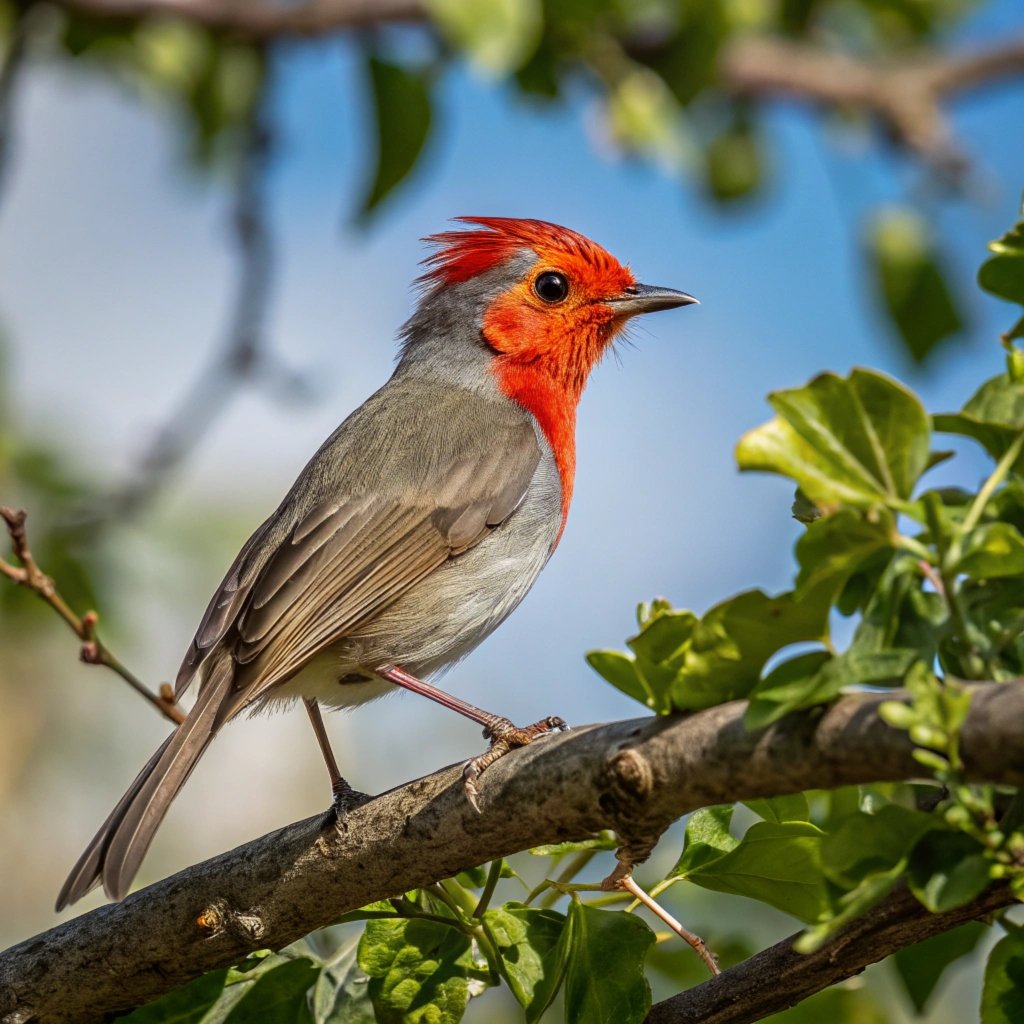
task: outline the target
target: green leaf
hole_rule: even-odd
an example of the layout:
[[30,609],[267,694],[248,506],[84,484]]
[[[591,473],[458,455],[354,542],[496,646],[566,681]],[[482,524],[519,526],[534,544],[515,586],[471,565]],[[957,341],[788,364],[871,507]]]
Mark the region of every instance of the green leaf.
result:
[[926,834],[918,843],[911,854],[907,879],[909,888],[923,905],[933,912],[943,912],[960,906],[978,896],[989,884],[991,864],[980,843],[964,833],[936,831]]
[[224,991],[227,970],[219,970],[206,974],[154,1001],[145,1005],[118,1019],[123,1024],[200,1024],[209,1009],[215,1005]]
[[368,979],[359,967],[357,961],[358,943],[354,941],[343,945],[323,967],[313,992],[312,1008],[315,1024],[375,1024],[375,1015],[369,996]]
[[499,969],[516,999],[524,1009],[528,1020],[537,1020],[559,986],[565,970],[566,949],[559,944],[566,925],[566,916],[556,911],[529,907],[516,903],[507,903],[502,908],[487,910],[483,917],[484,925],[500,955]]
[[870,226],[867,238],[867,256],[870,268],[884,305],[908,352],[917,363],[923,361],[940,342],[963,329],[964,323],[942,266],[942,261],[927,224],[921,216],[907,209],[893,209],[878,215]]
[[694,628],[691,640],[680,657],[676,656],[670,664],[677,669],[671,688],[672,706],[680,710],[697,710],[747,695],[756,683],[764,664],[775,652],[791,644],[824,639],[828,632],[828,607],[819,601],[797,601],[789,592],[772,598],[758,589],[742,593],[715,606],[704,615]]
[[313,1024],[308,1005],[309,991],[318,979],[320,967],[305,959],[292,959],[260,975],[224,1020],[226,1024]]
[[881,551],[895,547],[897,533],[893,516],[884,510],[877,514],[868,514],[854,509],[845,509],[830,516],[821,517],[810,523],[796,544],[796,556],[801,568],[796,582],[795,595],[801,599],[815,591],[833,601],[852,575],[861,569],[865,562]]
[[892,963],[918,1015],[923,1012],[930,996],[941,979],[945,971],[952,963],[971,952],[988,931],[988,927],[980,922],[971,922],[947,932],[941,933],[914,945],[899,950],[893,955]]
[[873,814],[858,812],[842,820],[836,828],[823,838],[821,854],[824,872],[833,882],[846,888],[856,888],[867,876],[890,870],[904,859],[924,833],[937,827],[935,819],[926,813],[889,803]]
[[821,866],[820,851],[823,832],[808,822],[758,822],[751,827],[737,846],[718,858],[709,860],[681,872],[690,881],[712,890],[746,896],[766,903],[806,921],[816,921],[828,908],[827,892]]
[[962,556],[955,567],[955,571],[979,579],[1024,575],[1024,536],[1011,524],[1004,522],[996,522],[982,525],[971,531],[964,540]]
[[[969,437],[981,444],[994,459],[999,460],[1016,440],[1024,426],[1024,382],[1010,372],[992,378],[983,384],[958,413],[937,414],[933,418],[934,430]],[[1019,475],[1024,469],[1024,456],[1016,460],[1014,468]],[[1012,366],[1013,353],[1008,357]]]
[[856,888],[842,895],[828,917],[819,924],[807,930],[794,944],[794,948],[801,953],[813,953],[850,922],[864,913],[887,895],[894,887],[905,871],[905,861],[901,860],[891,870],[866,876]]
[[667,170],[677,170],[687,163],[689,150],[681,119],[680,108],[663,78],[642,66],[634,65],[626,69],[608,90],[607,123],[610,136],[620,146],[627,151],[651,157]]
[[426,6],[433,21],[455,46],[465,51],[474,64],[495,76],[504,75],[521,67],[536,49],[541,37],[542,15],[540,0],[474,0],[473,4],[458,0],[428,0]]
[[745,434],[735,452],[741,469],[778,473],[794,480],[810,500],[827,511],[841,504],[862,508],[880,504],[904,511],[916,483],[929,459],[929,419],[916,396],[897,382],[873,371],[857,369],[844,379],[830,373],[821,375],[802,388],[772,393],[768,399],[777,413],[776,418]]
[[657,698],[639,671],[635,660],[622,652],[610,650],[589,651],[586,657],[588,664],[600,675],[623,693],[648,707],[661,713],[668,711],[667,702]]
[[705,180],[707,189],[714,200],[725,203],[747,198],[759,188],[763,177],[762,145],[758,137],[755,120],[744,111],[740,111],[724,129],[708,142],[705,149]]
[[981,1004],[981,1024],[1017,1024],[1024,1019],[1024,930],[1014,929],[996,944],[989,955],[985,970]]
[[358,966],[370,977],[369,992],[379,1024],[456,1024],[462,1018],[469,995],[466,969],[457,961],[470,947],[469,939],[461,932],[436,922],[419,919],[368,921],[359,945]]
[[563,856],[567,854],[589,850],[603,851],[617,849],[618,842],[613,832],[607,831],[592,838],[578,841],[567,841],[555,844],[548,844],[532,848],[526,851],[535,856]]
[[651,991],[644,972],[644,962],[648,950],[655,940],[654,932],[639,917],[619,911],[602,911],[574,899],[569,912],[573,936],[565,976],[565,1007],[567,1024],[584,1021],[588,1024],[643,1024],[651,1005]]
[[740,841],[730,833],[730,825],[733,813],[733,805],[725,804],[699,809],[691,814],[686,826],[683,852],[668,877],[685,876],[707,862],[715,860],[737,847]]
[[744,801],[745,805],[765,820],[778,823],[791,821],[806,822],[810,820],[810,812],[806,796],[802,792],[768,799],[759,799]]
[[863,651],[854,645],[840,656],[832,656],[825,652],[810,652],[781,663],[758,684],[751,693],[743,724],[750,729],[763,728],[792,712],[831,701],[846,687],[858,685],[898,685],[920,655],[914,650],[899,649],[876,651]]
[[[981,265],[978,275],[978,282],[982,288],[1005,300],[1024,305],[1024,217],[1005,234],[988,245],[994,255]],[[1007,341],[1024,336],[1024,317],[1004,336]]]
[[831,700],[838,692],[839,682],[825,676],[823,670],[836,659],[826,651],[814,651],[802,654],[779,664],[753,688],[749,696],[749,703],[744,715],[744,724],[750,730],[763,729],[792,711]]
[[376,166],[372,183],[362,204],[360,216],[363,220],[412,170],[428,136],[431,122],[431,105],[426,76],[370,56],[367,63],[376,118],[377,139],[376,152]]

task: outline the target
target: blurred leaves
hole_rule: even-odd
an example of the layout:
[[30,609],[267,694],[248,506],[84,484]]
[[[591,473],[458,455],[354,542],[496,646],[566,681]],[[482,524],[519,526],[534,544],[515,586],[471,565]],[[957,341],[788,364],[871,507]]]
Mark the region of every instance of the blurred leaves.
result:
[[460,0],[428,0],[426,5],[431,16],[444,34],[455,47],[464,51],[473,63],[494,76],[510,73],[520,68],[536,49],[542,30],[541,0],[474,0],[473,4]]
[[412,170],[427,138],[431,122],[431,103],[426,73],[410,70],[372,55],[367,57],[367,69],[370,80],[376,127],[376,164],[370,186],[362,203],[360,217],[364,220],[374,209]]
[[947,280],[942,257],[923,218],[908,208],[888,209],[877,215],[869,224],[866,237],[866,252],[872,278],[883,305],[911,357],[917,362],[925,360],[939,344],[961,331],[965,325],[954,293]]
[[[999,238],[990,243],[989,248],[995,254],[982,264],[978,274],[978,281],[982,288],[1003,299],[1024,306],[1024,204],[1022,204],[1022,217],[1012,228]],[[1018,338],[1024,338],[1024,315],[1003,335],[1006,343]]]

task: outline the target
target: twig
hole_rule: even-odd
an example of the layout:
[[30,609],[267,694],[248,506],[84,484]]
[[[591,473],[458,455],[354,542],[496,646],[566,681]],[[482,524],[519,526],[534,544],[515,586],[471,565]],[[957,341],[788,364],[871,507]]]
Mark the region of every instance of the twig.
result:
[[1024,76],[1024,37],[1000,43],[985,50],[961,54],[924,53],[891,61],[865,59],[777,38],[755,37],[737,39],[728,46],[720,66],[724,86],[737,95],[763,98],[778,95],[834,106],[865,110],[879,118],[897,142],[932,165],[957,176],[966,169],[967,159],[957,146],[941,104],[952,95],[1012,77]]
[[[464,869],[541,844],[582,839],[610,826],[620,832],[638,822],[655,829],[698,807],[808,789],[917,778],[921,770],[908,735],[884,725],[877,706],[893,694],[845,696],[829,709],[795,713],[759,732],[743,726],[746,703],[739,701],[688,715],[641,719],[576,729],[512,752],[487,771],[478,814],[466,804],[459,765],[407,784],[349,812],[339,824],[333,813],[317,815],[190,868],[112,905],[102,907],[30,939],[0,955],[0,1019],[89,1024],[156,997],[209,970],[237,963],[254,949],[279,948],[365,904],[419,888]],[[795,1001],[814,990],[823,972],[825,986],[856,972],[896,939],[876,909],[855,923],[860,942],[825,946],[832,957],[828,971],[799,972],[806,958],[789,950],[787,989],[771,971],[732,968],[690,992],[713,992],[718,1006],[728,1005],[735,980],[747,1016],[662,1016],[661,1021],[751,1022],[751,987],[759,977],[766,999]],[[1024,784],[1024,686],[976,684],[961,736],[964,761],[970,780],[1012,785]],[[918,907],[899,940],[902,946],[1006,904],[1013,896],[1004,888],[987,890],[974,904],[935,919]],[[633,768],[640,763],[649,782],[639,793]]]
[[617,887],[627,891],[659,918],[692,948],[706,965],[713,976],[721,975],[721,970],[715,956],[701,937],[687,929],[673,916],[644,890],[640,887],[630,873],[616,880]]
[[120,662],[96,636],[97,612],[90,611],[79,617],[70,607],[59,592],[53,580],[39,568],[30,550],[25,525],[27,512],[0,506],[0,516],[5,522],[20,567],[0,558],[0,574],[32,591],[53,608],[81,641],[80,656],[83,663],[106,666],[123,679],[166,718],[177,725],[184,720],[185,714],[175,704],[169,687],[161,687],[160,694],[155,694]]

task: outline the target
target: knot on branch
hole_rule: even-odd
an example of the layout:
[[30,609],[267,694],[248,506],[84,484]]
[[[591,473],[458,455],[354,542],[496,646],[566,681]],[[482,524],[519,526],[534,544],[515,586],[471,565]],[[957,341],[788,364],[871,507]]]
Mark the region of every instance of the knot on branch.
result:
[[671,820],[662,810],[654,810],[650,799],[655,787],[655,776],[650,760],[634,747],[625,747],[616,750],[607,760],[602,780],[602,792],[599,802],[618,838],[620,846],[615,855],[626,871],[647,859]]
[[225,899],[215,900],[197,916],[196,922],[199,928],[208,933],[210,938],[226,933],[246,942],[258,943],[268,934],[268,929],[262,917],[256,913],[236,911]]

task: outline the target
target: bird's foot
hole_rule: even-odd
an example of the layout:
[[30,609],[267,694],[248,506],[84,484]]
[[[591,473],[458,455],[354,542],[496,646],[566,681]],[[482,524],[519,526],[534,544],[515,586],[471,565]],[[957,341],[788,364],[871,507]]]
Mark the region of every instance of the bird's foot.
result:
[[552,716],[525,727],[517,727],[509,719],[496,716],[484,728],[483,735],[492,741],[487,752],[468,761],[463,768],[463,780],[467,799],[476,811],[480,813],[478,779],[488,767],[513,749],[527,745],[539,737],[554,732],[566,731],[569,727],[561,717]]
[[350,812],[367,803],[373,799],[372,795],[355,790],[343,777],[339,775],[332,785],[333,802],[332,807],[336,817],[340,819]]

